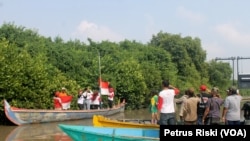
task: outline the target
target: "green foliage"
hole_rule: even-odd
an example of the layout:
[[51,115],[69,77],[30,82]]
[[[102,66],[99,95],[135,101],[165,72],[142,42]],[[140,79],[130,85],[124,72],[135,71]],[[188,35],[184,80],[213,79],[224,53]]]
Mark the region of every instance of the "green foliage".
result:
[[[209,62],[208,65],[209,81],[212,86],[215,86],[222,90],[226,90],[232,83],[230,80],[232,72],[232,70],[229,63],[219,62],[215,62],[217,61],[213,60]],[[221,94],[225,96],[226,94],[226,93],[222,91]]]
[[[0,30],[0,99],[6,99],[14,106],[25,108],[34,108],[53,109],[52,96],[52,92],[61,89],[61,87],[66,87],[69,94],[75,96],[71,107],[77,110],[77,91],[81,88],[90,87],[94,90],[98,90],[98,79],[101,73],[102,79],[111,83],[115,90],[115,98],[116,104],[122,97],[126,99],[128,109],[137,109],[143,107],[148,106],[150,98],[150,92],[153,90],[161,91],[161,81],[168,78],[173,86],[180,88],[181,92],[190,87],[198,88],[199,84],[206,84],[209,86],[217,86],[223,89],[229,86],[232,71],[228,64],[213,62],[205,62],[206,57],[206,53],[201,46],[201,42],[198,38],[184,37],[161,32],[153,36],[151,41],[147,44],[127,40],[117,43],[106,41],[98,42],[88,39],[88,45],[77,40],[73,40],[66,42],[59,36],[54,39],[48,38],[41,36],[35,31],[21,26],[19,27],[11,23],[1,25]],[[107,97],[103,96],[104,107],[107,106]]]

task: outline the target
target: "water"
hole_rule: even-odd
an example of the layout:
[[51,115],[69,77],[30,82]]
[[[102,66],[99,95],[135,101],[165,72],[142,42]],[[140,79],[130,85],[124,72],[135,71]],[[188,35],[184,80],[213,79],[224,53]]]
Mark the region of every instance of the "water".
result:
[[[19,126],[1,126],[0,124],[0,141],[73,141],[56,126],[59,124],[63,124],[84,125],[92,125],[92,119],[84,119],[82,120],[68,121],[39,124],[35,124]],[[114,119],[143,119],[150,120],[151,116],[148,109],[142,109],[138,110],[135,110],[131,111],[125,110],[125,112],[114,115],[107,117]],[[178,114],[178,108],[177,107],[176,112]],[[179,116],[177,115],[177,121]]]
[[[68,136],[59,129],[57,125],[59,124],[63,124],[84,125],[92,125],[92,119],[84,119],[82,120],[67,121],[61,122],[57,122],[40,124],[36,124],[17,126],[1,126],[0,124],[0,141],[72,141]],[[151,117],[150,113],[149,113],[148,109],[140,109],[142,110],[126,111],[123,113],[116,114],[108,117],[114,119],[150,119]]]

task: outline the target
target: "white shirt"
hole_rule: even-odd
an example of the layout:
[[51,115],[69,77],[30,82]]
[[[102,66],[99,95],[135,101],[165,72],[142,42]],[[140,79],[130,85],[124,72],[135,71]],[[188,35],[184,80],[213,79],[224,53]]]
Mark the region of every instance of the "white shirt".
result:
[[90,89],[88,93],[86,90],[83,94],[83,97],[86,97],[87,100],[90,100],[92,96],[93,93]]
[[92,103],[90,104],[99,105],[100,103],[100,92],[97,97],[96,95],[96,99],[92,101]]
[[81,96],[78,98],[77,103],[79,104],[83,104],[84,98],[82,93]]
[[114,97],[114,92],[110,92],[108,96],[108,100],[109,100],[113,101]]
[[162,99],[163,101],[161,111],[161,113],[174,113],[175,111],[175,101],[174,103],[175,91],[172,89],[164,89],[166,90],[162,90],[159,94],[159,95]]

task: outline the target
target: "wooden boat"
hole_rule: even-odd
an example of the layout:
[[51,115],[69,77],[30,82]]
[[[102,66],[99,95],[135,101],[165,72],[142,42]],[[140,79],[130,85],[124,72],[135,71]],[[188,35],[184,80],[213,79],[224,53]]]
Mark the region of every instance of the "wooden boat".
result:
[[77,125],[73,125],[59,124],[58,127],[75,141],[123,141],[159,141],[159,129],[153,129],[135,128],[120,128],[104,127],[84,126]]
[[44,123],[60,121],[72,120],[76,120],[88,118],[92,118],[94,114],[95,115],[102,115],[107,116],[119,113],[120,112],[124,112],[125,104],[123,103],[120,104],[111,109],[107,109],[89,110],[46,110],[40,109],[42,110],[36,109],[24,109],[14,108],[10,106],[8,102],[4,99],[4,108],[6,117],[12,122],[17,125],[29,124],[38,123]]
[[128,122],[124,122],[117,120],[112,119],[99,115],[94,115],[93,118],[93,125],[97,127],[111,127],[128,128],[152,128],[159,129],[160,127],[159,125],[155,124],[147,124]]

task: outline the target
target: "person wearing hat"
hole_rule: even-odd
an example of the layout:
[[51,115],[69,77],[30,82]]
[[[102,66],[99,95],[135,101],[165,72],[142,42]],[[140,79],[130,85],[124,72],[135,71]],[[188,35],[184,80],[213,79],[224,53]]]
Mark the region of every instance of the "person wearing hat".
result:
[[205,111],[203,117],[203,123],[208,117],[208,124],[211,125],[219,125],[220,123],[220,113],[221,109],[220,111],[222,104],[223,106],[224,100],[222,98],[218,97],[219,93],[219,89],[217,87],[213,87],[211,90],[211,92],[212,98],[209,98],[207,102]]
[[59,94],[59,97],[66,96],[67,96],[66,89],[67,88],[63,87],[62,88]]
[[201,85],[200,88],[200,94],[196,95],[201,98],[200,99],[200,100],[197,107],[197,114],[198,118],[197,121],[197,125],[207,125],[208,123],[208,118],[205,119],[205,121],[203,121],[203,117],[208,99],[212,97],[210,93],[209,95],[207,92],[207,88],[206,85]]
[[225,99],[223,111],[222,116],[222,120],[226,123],[224,124],[231,125],[240,125],[241,123],[241,104],[242,96],[238,94],[237,89],[234,85],[227,90],[228,95]]
[[189,88],[187,91],[187,96],[188,96],[186,100],[184,101],[183,112],[182,114],[183,118],[184,125],[196,125],[197,123],[197,117],[198,119],[197,112],[197,107],[199,100],[199,99],[194,93],[194,88]]

